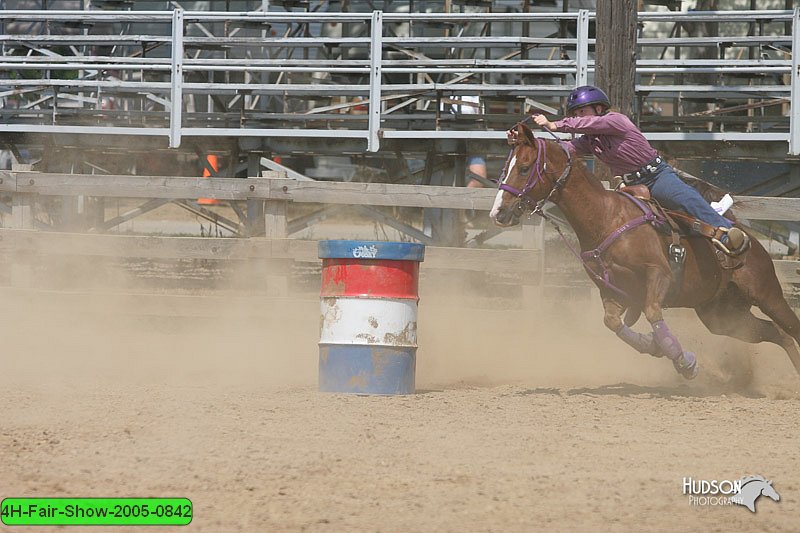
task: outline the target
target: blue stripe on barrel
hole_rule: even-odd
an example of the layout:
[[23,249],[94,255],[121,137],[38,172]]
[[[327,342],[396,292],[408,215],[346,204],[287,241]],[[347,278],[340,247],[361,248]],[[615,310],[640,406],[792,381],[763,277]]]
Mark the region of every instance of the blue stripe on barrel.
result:
[[323,392],[335,392],[389,395],[414,394],[415,390],[415,362],[416,348],[408,347],[342,345],[321,345],[319,360],[319,390]]

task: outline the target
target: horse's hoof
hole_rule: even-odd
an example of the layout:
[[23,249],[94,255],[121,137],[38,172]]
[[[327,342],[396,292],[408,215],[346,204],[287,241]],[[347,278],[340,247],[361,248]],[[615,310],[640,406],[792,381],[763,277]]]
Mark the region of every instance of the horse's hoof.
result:
[[686,379],[690,380],[695,378],[698,373],[698,366],[695,354],[687,351],[683,353],[680,358],[673,360],[673,364],[677,372]]

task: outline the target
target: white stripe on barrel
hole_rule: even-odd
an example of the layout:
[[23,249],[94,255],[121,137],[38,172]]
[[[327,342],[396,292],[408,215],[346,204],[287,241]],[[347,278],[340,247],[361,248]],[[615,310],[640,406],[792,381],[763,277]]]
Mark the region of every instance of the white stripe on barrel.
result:
[[323,298],[321,302],[321,311],[322,321],[320,343],[339,344],[355,344],[417,347],[417,302],[413,300],[358,298]]

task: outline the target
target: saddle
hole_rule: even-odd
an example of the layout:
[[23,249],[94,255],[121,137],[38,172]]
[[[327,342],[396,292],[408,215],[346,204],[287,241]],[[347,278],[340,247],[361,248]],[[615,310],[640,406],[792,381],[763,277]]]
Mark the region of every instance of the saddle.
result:
[[679,237],[685,237],[698,234],[710,239],[716,248],[729,256],[741,255],[750,248],[749,238],[745,233],[745,243],[736,254],[722,242],[723,236],[728,232],[727,228],[712,226],[682,211],[663,208],[656,200],[651,197],[649,189],[644,185],[638,185],[624,186],[625,192],[645,202],[658,214],[662,216],[667,223],[657,228],[666,233],[673,235],[673,245],[679,245]]
[[[663,208],[656,200],[651,197],[649,189],[644,185],[626,186],[621,190],[645,203],[657,216],[652,225],[660,232],[670,236],[672,241],[668,247],[667,252],[668,261],[673,280],[667,295],[666,301],[671,301],[678,296],[683,285],[684,265],[686,254],[685,248],[681,242],[681,238],[699,234],[708,238],[714,246],[715,255],[720,266],[724,272],[729,272],[722,277],[728,279],[730,271],[740,267],[743,263],[739,256],[749,249],[750,245],[749,237],[745,234],[746,241],[737,254],[732,253],[721,241],[722,236],[729,230],[710,225],[695,218],[682,211],[677,211]],[[718,290],[724,285],[721,278]]]

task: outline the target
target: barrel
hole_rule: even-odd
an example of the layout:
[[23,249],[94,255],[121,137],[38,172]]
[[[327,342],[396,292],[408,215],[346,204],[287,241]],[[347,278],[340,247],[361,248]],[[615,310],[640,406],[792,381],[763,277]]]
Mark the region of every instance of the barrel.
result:
[[318,250],[322,260],[321,319],[319,350],[319,391],[328,392],[389,395],[414,394],[417,341],[417,321],[419,264],[424,258],[424,245],[415,243],[342,240],[319,241]]

